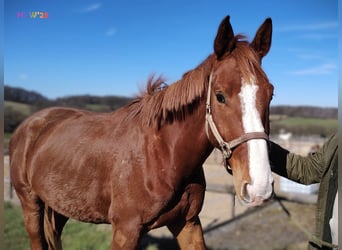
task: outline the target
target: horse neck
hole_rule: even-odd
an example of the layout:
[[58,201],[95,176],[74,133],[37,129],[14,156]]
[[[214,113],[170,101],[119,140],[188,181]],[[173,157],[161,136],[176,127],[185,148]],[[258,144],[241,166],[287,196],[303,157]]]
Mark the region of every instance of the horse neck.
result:
[[[208,138],[205,129],[206,103],[208,89],[207,82],[213,66],[215,58],[213,55],[209,55],[197,68],[186,73],[181,80],[178,81],[176,85],[182,86],[183,89],[193,89],[185,95],[190,99],[186,100],[193,103],[188,104],[185,109],[183,109],[184,114],[182,114],[183,118],[173,123],[170,127],[175,127],[176,129],[172,139],[176,141],[176,147],[180,149],[175,151],[181,156],[186,155],[184,160],[189,162],[187,167],[192,166],[196,167],[201,166],[212,151],[213,147]],[[184,86],[188,85],[188,87]],[[196,86],[196,88],[192,87]]]
[[175,122],[167,127],[171,135],[172,144],[174,147],[175,157],[179,157],[182,162],[179,166],[185,166],[187,173],[193,171],[200,166],[202,166],[203,163],[212,151],[213,147],[209,141],[205,131],[205,98],[201,98],[201,99],[186,116],[184,119]]

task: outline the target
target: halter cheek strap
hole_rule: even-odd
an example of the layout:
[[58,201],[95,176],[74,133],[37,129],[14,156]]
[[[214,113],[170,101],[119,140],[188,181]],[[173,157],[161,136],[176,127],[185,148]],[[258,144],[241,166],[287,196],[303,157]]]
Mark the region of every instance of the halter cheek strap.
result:
[[227,170],[227,171],[231,173],[231,168],[228,163],[228,161],[232,155],[233,149],[243,143],[248,141],[252,139],[263,139],[267,141],[270,137],[264,132],[252,132],[246,133],[235,139],[229,142],[227,142],[223,139],[218,130],[212,117],[210,101],[211,91],[212,77],[213,73],[211,73],[209,77],[209,81],[207,97],[206,106],[206,121],[205,128],[208,139],[209,139],[209,127],[220,147],[224,160],[224,164]]

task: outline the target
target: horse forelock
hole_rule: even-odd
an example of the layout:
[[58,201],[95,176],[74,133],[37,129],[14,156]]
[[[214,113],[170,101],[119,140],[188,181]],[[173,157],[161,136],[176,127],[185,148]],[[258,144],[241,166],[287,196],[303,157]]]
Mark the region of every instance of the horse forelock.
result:
[[262,78],[263,81],[268,81],[267,77],[263,70],[261,66],[261,63],[259,58],[255,51],[251,48],[249,43],[244,36],[240,35],[236,35],[236,41],[235,48],[232,52],[231,54],[235,59],[240,70],[242,79],[246,82],[251,82],[251,79],[258,80],[253,78]]
[[150,76],[146,85],[146,90],[141,92],[140,95],[127,107],[130,109],[128,117],[138,119],[145,125],[159,127],[164,123],[171,122],[177,119],[184,119],[194,103],[202,98],[205,92],[206,86],[206,78],[210,73],[212,66],[213,56],[209,56],[206,60],[201,63],[198,67],[190,71],[186,72],[180,80],[170,85],[165,85],[165,79],[161,77]]

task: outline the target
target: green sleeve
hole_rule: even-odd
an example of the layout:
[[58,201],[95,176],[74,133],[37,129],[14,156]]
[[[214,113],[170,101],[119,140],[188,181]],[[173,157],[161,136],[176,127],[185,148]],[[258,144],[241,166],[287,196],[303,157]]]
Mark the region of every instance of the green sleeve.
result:
[[329,161],[331,160],[337,146],[337,139],[335,135],[334,135],[322,146],[318,152],[312,153],[307,156],[303,156],[289,152],[273,142],[270,142],[270,159],[272,170],[276,173],[282,176],[290,179],[296,182],[308,185],[309,184],[316,183],[320,182],[323,175],[329,165]]

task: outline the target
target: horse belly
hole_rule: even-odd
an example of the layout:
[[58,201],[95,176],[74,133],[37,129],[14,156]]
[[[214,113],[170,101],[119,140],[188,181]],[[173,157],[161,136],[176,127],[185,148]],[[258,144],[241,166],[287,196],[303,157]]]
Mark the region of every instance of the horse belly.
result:
[[[85,222],[104,223],[108,223],[108,211],[110,203],[110,186],[108,178],[105,174],[108,171],[93,162],[97,159],[92,159],[93,163],[89,160],[81,161],[81,156],[77,155],[69,158],[66,152],[63,156],[55,156],[52,162],[50,158],[53,153],[44,152],[41,156],[37,155],[37,160],[33,162],[33,169],[31,179],[32,183],[32,187],[41,199],[49,206],[56,211],[65,216]],[[45,156],[50,154],[50,157]]]
[[40,198],[50,207],[64,216],[85,222],[100,223],[108,223],[108,211],[110,202],[108,200],[99,190],[101,188],[99,184],[90,183],[86,187],[78,183],[73,183],[72,179],[63,181],[62,184],[56,177],[56,181],[50,181],[48,185],[44,182],[36,181],[36,186],[33,187]]

